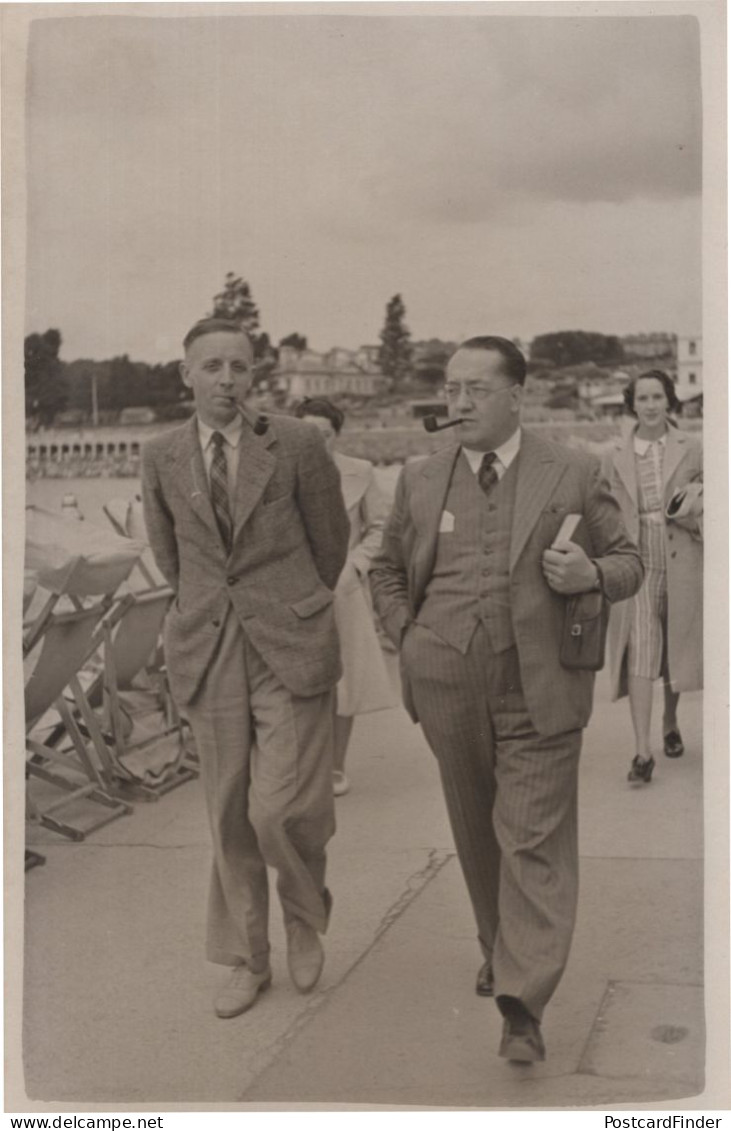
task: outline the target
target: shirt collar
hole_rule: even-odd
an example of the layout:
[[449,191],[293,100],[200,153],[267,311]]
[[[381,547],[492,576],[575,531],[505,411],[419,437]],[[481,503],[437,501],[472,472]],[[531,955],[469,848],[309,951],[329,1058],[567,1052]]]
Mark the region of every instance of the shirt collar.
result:
[[200,442],[202,450],[205,451],[208,446],[215,431],[220,432],[231,446],[235,448],[238,446],[241,436],[243,424],[241,417],[237,414],[225,427],[214,429],[207,425],[198,417],[197,423]]
[[647,439],[641,438],[635,434],[633,442],[634,444],[634,451],[641,456],[645,456],[653,443],[659,444],[663,446],[665,445],[667,433],[665,433],[655,441]]
[[[515,432],[501,445],[494,450],[497,458],[506,471],[518,453],[521,441],[521,429],[517,428]],[[471,468],[476,475],[479,470],[485,452],[463,447],[464,453],[469,462]]]

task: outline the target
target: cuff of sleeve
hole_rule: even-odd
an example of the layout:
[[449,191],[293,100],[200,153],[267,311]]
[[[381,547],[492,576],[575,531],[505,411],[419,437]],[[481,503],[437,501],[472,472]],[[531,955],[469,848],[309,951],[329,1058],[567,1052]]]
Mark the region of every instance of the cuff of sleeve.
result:
[[590,591],[594,591],[601,592],[605,597],[606,595],[604,580],[604,576],[601,567],[596,559],[591,559],[592,563],[595,567],[597,572],[597,577],[595,582]]

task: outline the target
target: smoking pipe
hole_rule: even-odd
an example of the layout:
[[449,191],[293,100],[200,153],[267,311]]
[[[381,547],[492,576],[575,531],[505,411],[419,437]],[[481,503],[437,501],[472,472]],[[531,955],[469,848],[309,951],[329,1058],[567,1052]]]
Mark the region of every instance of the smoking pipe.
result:
[[463,418],[454,418],[442,424],[438,424],[436,416],[432,415],[426,415],[423,419],[423,426],[428,433],[433,433],[447,429],[463,423]]
[[251,427],[255,435],[260,436],[267,433],[269,426],[269,420],[267,416],[263,414],[259,414],[252,420],[250,414],[245,410],[241,404],[237,402],[236,407],[243,420]]

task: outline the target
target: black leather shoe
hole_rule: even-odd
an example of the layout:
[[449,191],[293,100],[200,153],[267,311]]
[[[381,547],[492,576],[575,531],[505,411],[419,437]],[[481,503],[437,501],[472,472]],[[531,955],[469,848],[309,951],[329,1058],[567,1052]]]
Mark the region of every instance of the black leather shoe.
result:
[[639,782],[650,783],[655,765],[654,757],[644,760],[635,755],[631,764],[631,768],[626,779],[633,784]]
[[675,729],[664,735],[664,752],[667,757],[674,758],[682,756],[684,752],[684,745],[679,731]]
[[494,997],[494,988],[493,973],[490,961],[486,961],[480,969],[477,976],[476,987],[476,992],[478,996],[487,997]]
[[514,1000],[509,1008],[504,1006],[504,1025],[499,1051],[500,1056],[511,1061],[521,1063],[533,1063],[545,1061],[546,1052],[539,1023],[518,1000]]

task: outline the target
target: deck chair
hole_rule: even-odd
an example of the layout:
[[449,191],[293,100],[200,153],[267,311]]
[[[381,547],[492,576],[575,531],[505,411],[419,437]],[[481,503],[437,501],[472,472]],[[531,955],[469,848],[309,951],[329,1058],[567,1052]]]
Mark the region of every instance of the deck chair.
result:
[[[86,701],[101,717],[101,733],[106,744],[117,791],[123,795],[142,800],[153,800],[177,786],[198,776],[197,767],[189,747],[189,738],[168,691],[166,673],[158,659],[158,644],[164,618],[174,594],[168,586],[129,595],[130,602],[117,622],[108,616],[103,623],[103,670],[85,690]],[[140,674],[149,677],[141,685]]]
[[[33,798],[32,806],[40,824],[75,840],[83,840],[90,832],[131,811],[131,806],[108,793],[102,767],[104,752],[96,722],[90,712],[91,731],[88,739],[82,734],[69,704],[62,693],[69,688],[81,711],[83,706],[77,672],[99,642],[100,621],[109,611],[98,601],[94,606],[63,613],[53,612],[45,618],[43,631],[35,649],[27,653],[28,676],[25,683],[26,749],[32,756],[26,760],[26,775],[55,788],[51,796]],[[44,742],[39,724],[52,711],[58,712],[67,741]],[[69,809],[72,815],[62,818],[61,811]]]
[[[167,583],[156,564],[150,548],[143,515],[141,499],[136,495],[133,499],[111,498],[103,507],[103,511],[115,532],[121,537],[134,539],[145,546],[130,580],[131,588],[138,589],[155,588]],[[141,577],[143,585],[135,584]]]

